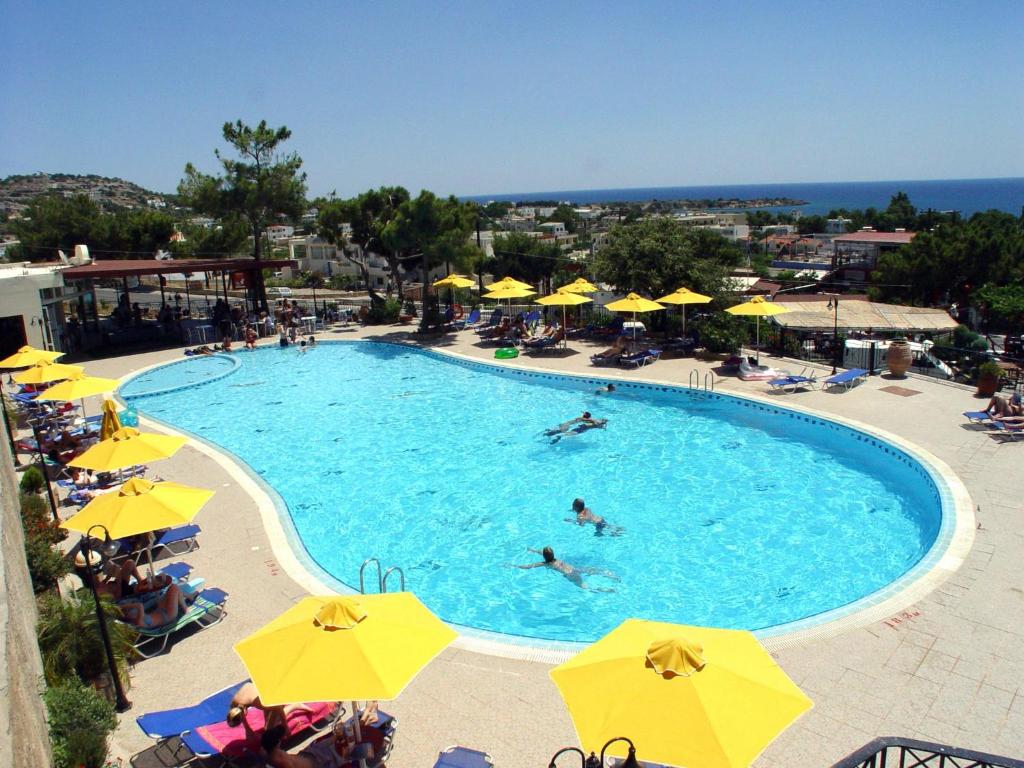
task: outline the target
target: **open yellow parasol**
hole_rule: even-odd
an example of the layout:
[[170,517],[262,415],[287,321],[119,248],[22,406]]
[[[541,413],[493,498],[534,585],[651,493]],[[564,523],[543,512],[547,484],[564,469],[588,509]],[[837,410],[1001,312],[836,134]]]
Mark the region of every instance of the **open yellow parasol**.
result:
[[112,437],[122,426],[117,411],[117,406],[114,401],[107,399],[103,402],[102,409],[103,413],[102,416],[100,432],[100,440],[106,440]]
[[600,290],[598,287],[582,277],[569,284],[560,287],[557,291],[567,291],[573,293],[592,293]]
[[434,282],[432,285],[437,288],[447,287],[452,288],[462,288],[473,287],[474,281],[464,276],[453,273]]
[[106,528],[112,538],[122,538],[165,528],[170,528],[189,523],[214,494],[214,491],[192,487],[168,481],[154,482],[139,478],[131,478],[116,491],[97,495],[79,512],[60,525],[63,528],[85,534],[93,525],[100,524]]
[[22,372],[12,377],[17,384],[40,384],[63,380],[85,372],[82,366],[43,361],[33,365]]
[[[560,289],[554,293],[537,299],[535,303],[547,306],[561,306],[563,309],[563,333],[565,332],[566,326],[566,307],[579,305],[593,301],[591,298],[583,296],[578,293],[570,292],[564,289]],[[563,346],[565,346],[565,342],[563,338]]]
[[72,376],[61,382],[50,387],[41,393],[36,399],[43,400],[70,401],[109,392],[118,387],[119,381],[115,379],[91,376],[82,373]]
[[617,312],[632,312],[634,322],[633,331],[634,341],[636,336],[636,314],[666,309],[665,307],[654,301],[645,298],[634,292],[631,292],[624,298],[605,305],[606,309]]
[[628,618],[616,629],[549,673],[570,711],[583,750],[594,751],[614,737],[628,735],[636,747],[638,759],[693,768],[733,768],[749,766],[766,746],[813,704],[776,663],[750,632],[687,626]]
[[761,296],[755,296],[750,301],[725,309],[728,313],[739,316],[756,316],[756,333],[757,361],[759,364],[759,324],[760,318],[790,312],[788,308],[774,303]]
[[709,296],[697,293],[685,287],[681,287],[672,293],[657,299],[658,303],[678,305],[681,307],[682,327],[682,332],[685,333],[686,319],[686,305],[691,304],[707,304],[713,299]]
[[52,362],[66,354],[63,352],[43,350],[26,345],[19,348],[16,352],[0,361],[0,369],[5,369],[9,368],[14,369],[27,367],[42,362]]
[[307,701],[394,699],[424,667],[455,639],[456,634],[409,592],[307,597],[262,628],[234,645],[265,705]]
[[101,441],[70,461],[69,465],[96,471],[114,471],[128,467],[140,465],[172,456],[185,444],[186,439],[182,437],[145,433],[130,427],[123,427],[107,439]]
[[511,277],[506,277],[490,285],[486,286],[486,290],[490,291],[494,291],[498,289],[511,287],[529,290],[531,294],[535,292],[532,285],[517,280]]

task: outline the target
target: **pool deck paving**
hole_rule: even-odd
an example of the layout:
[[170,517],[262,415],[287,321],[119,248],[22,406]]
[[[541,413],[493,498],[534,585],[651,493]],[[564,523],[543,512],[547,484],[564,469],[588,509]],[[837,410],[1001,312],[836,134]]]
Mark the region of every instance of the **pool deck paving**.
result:
[[[775,659],[816,704],[761,755],[755,766],[828,766],[877,736],[903,736],[1020,758],[1024,756],[1024,539],[1022,511],[1024,446],[997,438],[965,422],[960,412],[985,406],[969,389],[916,377],[898,380],[876,375],[853,389],[768,395],[766,383],[715,377],[715,390],[818,411],[892,433],[928,451],[949,466],[965,484],[977,508],[975,539],[961,566],[921,598],[890,615],[860,625],[822,628],[803,638],[769,643]],[[231,461],[191,442],[173,458],[151,466],[151,475],[212,489],[218,493],[197,519],[203,530],[200,548],[184,557],[207,582],[229,593],[227,619],[207,630],[182,632],[164,655],[137,663],[132,670],[132,710],[122,715],[112,741],[113,753],[140,766],[160,764],[147,749],[153,744],[133,722],[138,714],[195,703],[205,696],[246,676],[231,646],[316,588],[315,580],[301,573],[268,515],[267,500]],[[544,766],[559,747],[576,744],[572,723],[548,674],[551,663],[476,652],[458,642],[422,671],[396,701],[381,705],[400,720],[390,767],[432,766],[438,751],[456,743],[490,752],[497,766]],[[588,342],[570,342],[570,351],[508,361],[512,365],[626,381],[652,380],[687,385],[692,370],[700,380],[718,363],[686,359],[664,360],[635,371],[591,367],[588,356],[602,346]],[[182,358],[179,349],[85,362],[89,374],[123,377],[150,365]],[[348,327],[325,331],[320,339],[379,339],[404,342],[411,327]],[[475,334],[463,332],[425,346],[483,360],[493,360],[494,348],[477,346]],[[762,355],[762,362],[798,372],[802,366]],[[894,385],[917,393],[883,391]],[[258,420],[258,415],[240,412],[239,418]],[[91,400],[88,411],[98,412],[98,399]]]

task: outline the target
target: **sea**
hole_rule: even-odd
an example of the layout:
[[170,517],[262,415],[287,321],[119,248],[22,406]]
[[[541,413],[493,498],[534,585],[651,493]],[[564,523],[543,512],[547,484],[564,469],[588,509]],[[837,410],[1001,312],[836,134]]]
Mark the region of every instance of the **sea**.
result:
[[533,201],[564,201],[580,205],[608,202],[644,202],[654,200],[699,200],[734,199],[743,200],[788,198],[807,201],[805,205],[764,207],[763,210],[787,212],[798,210],[805,214],[827,214],[831,211],[874,208],[884,209],[897,192],[905,192],[918,210],[957,211],[965,218],[977,212],[993,209],[1021,215],[1024,208],[1024,178],[998,178],[993,179],[925,180],[850,182],[761,184],[572,190],[470,196],[462,199],[476,202],[511,201],[522,203]]

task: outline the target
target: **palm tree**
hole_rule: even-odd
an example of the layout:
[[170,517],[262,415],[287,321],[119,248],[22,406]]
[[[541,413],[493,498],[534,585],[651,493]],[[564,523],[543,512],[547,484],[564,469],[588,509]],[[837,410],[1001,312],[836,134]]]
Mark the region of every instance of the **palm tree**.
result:
[[[43,660],[44,674],[47,684],[52,686],[71,679],[79,679],[85,682],[93,681],[108,669],[96,614],[91,599],[63,599],[58,595],[51,593],[40,598],[37,631],[38,643]],[[122,681],[128,681],[128,663],[134,656],[135,631],[128,625],[120,621],[120,609],[106,597],[100,597],[109,632],[112,650]]]

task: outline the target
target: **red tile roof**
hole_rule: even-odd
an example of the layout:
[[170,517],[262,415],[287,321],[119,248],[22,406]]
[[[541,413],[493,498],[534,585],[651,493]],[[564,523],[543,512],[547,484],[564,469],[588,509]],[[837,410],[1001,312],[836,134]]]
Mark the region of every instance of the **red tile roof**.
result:
[[893,244],[906,244],[912,241],[917,232],[886,232],[860,231],[847,234],[835,237],[833,242],[856,243]]

